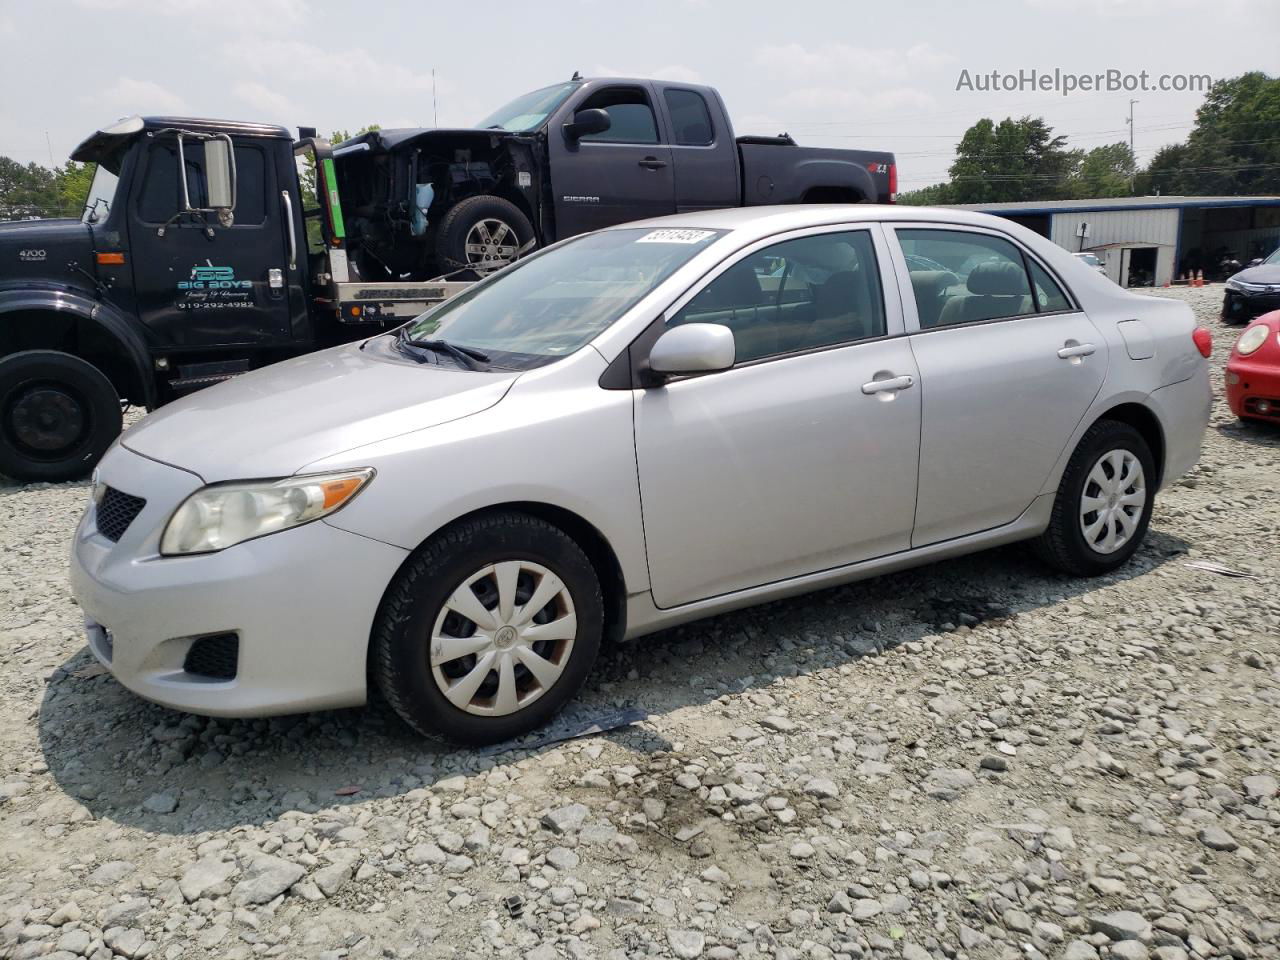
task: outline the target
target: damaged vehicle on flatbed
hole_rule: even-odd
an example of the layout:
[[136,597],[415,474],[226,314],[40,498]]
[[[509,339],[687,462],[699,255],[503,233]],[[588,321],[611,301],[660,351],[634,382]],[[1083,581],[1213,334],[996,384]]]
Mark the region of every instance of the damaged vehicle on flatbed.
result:
[[759,204],[892,201],[896,177],[892,154],[797,147],[789,138],[735,138],[719,95],[712,88],[644,80],[576,79],[521,96],[471,129],[374,131],[334,146],[306,127],[296,141],[283,126],[180,117],[130,117],[89,136],[71,155],[97,168],[80,218],[0,223],[0,474],[21,481],[61,481],[87,475],[121,430],[123,403],[150,408],[271,363],[394,328],[537,247],[613,224],[678,212]]
[[483,273],[528,250],[592,230],[642,218],[708,209],[769,204],[894,202],[897,171],[892,153],[800,147],[789,137],[736,137],[719,93],[711,87],[643,79],[575,79],[527,93],[483,119],[476,129],[404,129],[371,131],[334,147],[338,184],[347,215],[353,269],[366,280],[473,271]]

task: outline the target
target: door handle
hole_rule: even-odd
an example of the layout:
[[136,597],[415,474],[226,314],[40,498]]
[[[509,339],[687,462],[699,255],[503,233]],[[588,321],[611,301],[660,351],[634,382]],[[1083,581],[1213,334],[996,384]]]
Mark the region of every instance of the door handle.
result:
[[655,170],[663,168],[667,166],[666,162],[655,157],[647,157],[639,161],[639,165],[647,169]]
[[281,192],[285,214],[289,252],[289,261],[288,266],[291,271],[297,269],[297,243],[295,233],[292,202],[289,191],[285,190]]
[[1073,341],[1067,341],[1069,342],[1057,351],[1057,357],[1068,360],[1092,355],[1096,350],[1095,345],[1090,343],[1077,343]]
[[900,391],[912,387],[914,383],[913,377],[906,375],[886,379],[876,380],[863,384],[861,388],[862,393],[866,395]]

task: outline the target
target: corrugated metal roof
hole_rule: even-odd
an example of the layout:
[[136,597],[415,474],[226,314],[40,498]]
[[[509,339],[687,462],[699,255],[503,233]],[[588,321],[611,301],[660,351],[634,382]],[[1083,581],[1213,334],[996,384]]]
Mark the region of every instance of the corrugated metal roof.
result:
[[1020,201],[950,205],[954,208],[1005,215],[1014,214],[1024,215],[1160,208],[1197,208],[1251,206],[1280,206],[1280,196],[1145,196],[1137,197],[1101,198],[1070,200]]

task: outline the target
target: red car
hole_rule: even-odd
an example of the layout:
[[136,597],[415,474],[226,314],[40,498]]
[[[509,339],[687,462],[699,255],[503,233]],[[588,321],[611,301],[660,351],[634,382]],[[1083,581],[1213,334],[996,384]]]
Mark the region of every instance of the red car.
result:
[[1243,332],[1234,345],[1226,367],[1226,393],[1230,408],[1236,416],[1280,423],[1280,310],[1264,314],[1253,321]]

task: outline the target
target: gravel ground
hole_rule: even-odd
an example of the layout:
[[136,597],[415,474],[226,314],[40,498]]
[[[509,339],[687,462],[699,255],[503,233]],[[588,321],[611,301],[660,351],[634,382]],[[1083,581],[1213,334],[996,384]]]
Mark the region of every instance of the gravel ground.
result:
[[[1200,467],[1161,496],[1146,545],[1120,573],[1088,583],[1048,574],[1015,546],[694,624],[605,654],[576,713],[642,707],[649,720],[600,736],[502,753],[449,751],[415,740],[384,706],[266,721],[220,721],[187,716],[145,703],[120,688],[86,653],[66,580],[65,551],[88,490],[84,484],[0,487],[0,957],[272,957],[751,958],[1221,958],[1280,957],[1280,602],[1272,581],[1280,554],[1280,430],[1238,425],[1219,402]],[[1219,289],[1162,292],[1187,299],[1215,332],[1218,377],[1234,334],[1216,320]],[[1200,559],[1255,575],[1236,579],[1188,567]]]

